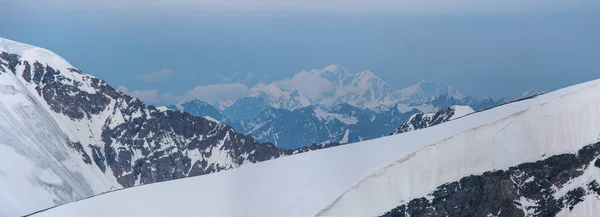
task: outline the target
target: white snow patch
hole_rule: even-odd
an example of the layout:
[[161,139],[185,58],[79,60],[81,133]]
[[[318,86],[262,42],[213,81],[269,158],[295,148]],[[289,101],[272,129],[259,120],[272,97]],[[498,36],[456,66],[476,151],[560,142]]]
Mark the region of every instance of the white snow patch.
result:
[[331,113],[317,107],[316,109],[315,107],[315,117],[316,117],[320,120],[329,120],[336,119],[343,123],[347,124],[348,125],[353,125],[357,123],[358,119],[354,117],[350,116],[346,116],[341,114]]
[[204,118],[210,121],[220,124],[221,123],[217,120],[209,116],[203,116]]
[[467,106],[454,106],[450,107],[454,110],[454,115],[449,119],[452,120],[470,114],[474,112],[475,112],[471,107]]
[[348,143],[349,138],[348,137],[350,132],[351,131],[347,129],[344,134],[343,138],[339,141],[340,144],[344,144]]

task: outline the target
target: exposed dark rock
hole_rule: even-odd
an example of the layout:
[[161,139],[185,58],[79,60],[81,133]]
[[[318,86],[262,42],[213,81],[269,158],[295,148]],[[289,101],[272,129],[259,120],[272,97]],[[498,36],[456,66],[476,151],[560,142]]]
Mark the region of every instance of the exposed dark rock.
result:
[[23,72],[22,77],[25,81],[30,82],[31,82],[31,66],[28,61],[24,61],[25,68]]
[[0,54],[0,58],[6,61],[6,65],[9,67],[7,68],[13,72],[13,75],[16,71],[16,66],[20,64],[21,64],[20,57],[16,54],[10,54],[5,52],[1,52]]
[[70,148],[76,151],[81,154],[83,161],[87,164],[92,165],[91,159],[90,159],[89,155],[85,152],[81,143],[79,142],[73,142],[69,140],[67,140],[67,143]]
[[92,148],[92,157],[96,165],[100,168],[102,172],[104,172],[106,171],[105,158],[101,151],[100,147],[93,145],[88,146],[91,148]]
[[414,130],[421,129],[429,127],[440,124],[449,120],[454,117],[455,113],[455,109],[453,107],[449,107],[445,109],[432,114],[426,113],[419,113],[412,116],[394,132],[389,135],[393,135],[408,132]]
[[[399,206],[382,215],[386,217],[395,216],[469,216],[525,216],[524,209],[536,216],[554,216],[563,209],[571,209],[577,204],[583,201],[584,195],[595,194],[599,195],[600,187],[595,180],[584,186],[580,186],[557,198],[555,196],[557,189],[563,188],[566,183],[582,175],[584,170],[588,168],[600,154],[600,142],[583,147],[577,154],[563,154],[550,157],[544,160],[531,163],[525,163],[503,170],[488,172],[481,175],[474,175],[463,178],[459,181],[445,184],[439,187],[429,195],[429,200],[425,197],[417,198]],[[519,202],[522,197],[537,204],[532,207],[523,207]]]

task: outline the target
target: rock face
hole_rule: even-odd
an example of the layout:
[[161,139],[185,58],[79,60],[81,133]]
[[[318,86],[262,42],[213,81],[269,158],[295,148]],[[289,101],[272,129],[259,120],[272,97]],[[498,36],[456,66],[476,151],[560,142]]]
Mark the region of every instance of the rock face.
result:
[[[228,126],[201,117],[197,117],[185,112],[147,105],[139,100],[114,89],[103,80],[83,73],[55,54],[47,50],[2,39],[0,59],[0,74],[9,73],[30,92],[31,96],[39,101],[48,111],[64,133],[70,147],[78,156],[79,160],[101,172],[107,180],[116,179],[121,188],[211,173],[240,166],[244,164],[262,161],[311,150],[311,146],[292,150],[280,149],[269,143],[258,143],[252,137],[238,133]],[[312,150],[323,147],[312,146]],[[58,204],[70,201],[57,201]]]
[[461,117],[470,113],[475,112],[470,107],[466,106],[453,106],[446,109],[439,111],[435,113],[420,113],[412,115],[408,120],[408,121],[403,124],[394,132],[391,135],[407,132],[414,130],[421,129],[432,126],[454,119]]
[[386,213],[381,217],[423,216],[555,216],[560,212],[569,212],[579,203],[583,202],[588,196],[600,198],[600,186],[597,175],[600,171],[600,142],[583,147],[577,154],[566,154],[551,156],[544,160],[531,163],[525,163],[512,167],[507,170],[491,171],[478,175],[467,176],[458,181],[439,186],[434,192],[425,197],[417,198],[402,204]]

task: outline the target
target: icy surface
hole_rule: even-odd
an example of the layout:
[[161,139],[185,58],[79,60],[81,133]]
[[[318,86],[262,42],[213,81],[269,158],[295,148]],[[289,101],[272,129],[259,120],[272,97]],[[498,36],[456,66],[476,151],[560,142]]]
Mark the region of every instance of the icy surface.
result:
[[107,178],[92,166],[84,163],[76,152],[69,148],[66,136],[52,117],[31,95],[14,75],[6,73],[0,75],[0,129],[1,134],[0,139],[0,216],[14,216],[23,215],[33,211],[64,203],[70,202],[109,190],[112,186]]
[[204,176],[147,185],[107,194],[58,207],[35,216],[188,216],[192,213],[200,213],[204,216],[296,217],[303,216],[374,216],[385,212],[412,198],[424,196],[441,184],[457,180],[463,176],[506,167],[520,163],[538,160],[551,155],[575,151],[584,146],[598,140],[600,113],[600,81],[592,81],[530,99],[508,104],[421,130],[292,156],[241,167],[237,169]]

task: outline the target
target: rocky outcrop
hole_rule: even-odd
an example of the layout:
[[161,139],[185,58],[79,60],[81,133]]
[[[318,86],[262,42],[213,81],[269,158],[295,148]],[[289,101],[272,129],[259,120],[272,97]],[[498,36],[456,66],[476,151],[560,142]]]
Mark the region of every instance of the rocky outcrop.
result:
[[402,204],[386,213],[381,217],[422,216],[542,216],[555,216],[560,212],[566,209],[571,210],[579,203],[584,201],[587,195],[593,195],[600,196],[600,186],[596,177],[589,174],[594,174],[600,170],[600,142],[583,147],[575,154],[564,154],[552,156],[540,161],[529,163],[524,163],[505,170],[491,171],[478,175],[467,176],[458,181],[439,186],[435,191],[425,197],[417,198]]
[[420,113],[412,115],[408,120],[408,121],[401,125],[395,132],[391,133],[391,135],[402,133],[425,128],[440,124],[447,121],[458,118],[473,112],[473,109],[467,106],[452,106],[434,113]]
[[[55,62],[44,59],[39,60],[34,57],[24,58],[18,54],[2,52],[0,56],[1,73],[13,73],[38,97],[54,115],[67,136],[69,147],[87,164],[95,166],[106,175],[114,177],[121,186],[128,187],[211,173],[238,167],[244,164],[253,163],[332,146],[339,144],[315,145],[294,149],[281,149],[270,143],[259,143],[249,136],[238,133],[231,127],[200,117],[196,117],[186,112],[148,105],[113,88],[101,79],[85,74],[64,62]],[[50,53],[44,50],[44,54]]]

